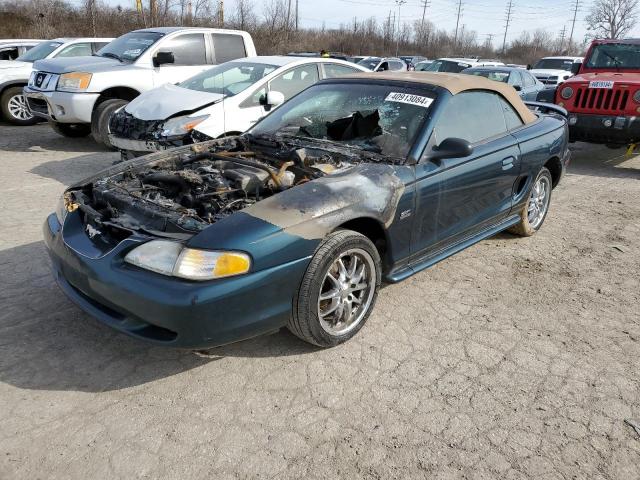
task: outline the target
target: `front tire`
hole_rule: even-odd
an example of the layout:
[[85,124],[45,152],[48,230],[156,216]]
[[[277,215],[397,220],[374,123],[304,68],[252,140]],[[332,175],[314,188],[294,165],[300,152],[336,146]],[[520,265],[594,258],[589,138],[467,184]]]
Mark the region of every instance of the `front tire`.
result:
[[306,271],[294,302],[292,317],[287,325],[291,332],[306,342],[322,347],[330,347],[343,343],[355,335],[365,324],[373,308],[381,282],[381,263],[379,254],[376,248],[368,238],[356,232],[348,230],[339,230],[328,235],[317,249]]
[[32,115],[28,108],[26,98],[23,92],[23,87],[12,87],[5,90],[0,97],[0,109],[4,118],[11,124],[23,126],[33,125],[37,123],[38,119]]
[[110,142],[108,137],[109,129],[109,121],[114,112],[128,103],[126,100],[118,99],[108,99],[100,103],[95,109],[92,115],[91,128],[91,132],[92,136],[96,142],[104,145],[109,148],[114,149]]
[[527,202],[520,212],[520,222],[509,229],[510,232],[521,236],[531,236],[537,232],[543,224],[547,214],[551,199],[552,191],[552,177],[550,171],[545,167],[543,167],[533,183]]
[[75,138],[84,137],[90,134],[90,125],[86,124],[70,124],[51,121],[49,123],[53,130],[60,135],[66,137],[71,138]]

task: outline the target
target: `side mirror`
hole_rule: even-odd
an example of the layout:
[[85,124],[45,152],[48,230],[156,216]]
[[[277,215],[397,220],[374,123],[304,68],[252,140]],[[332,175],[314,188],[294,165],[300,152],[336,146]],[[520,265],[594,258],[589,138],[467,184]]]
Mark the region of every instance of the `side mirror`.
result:
[[513,88],[518,92],[522,91],[522,86],[520,85],[513,85]]
[[451,137],[444,140],[437,146],[433,147],[432,151],[428,155],[428,159],[435,162],[439,162],[441,160],[449,158],[463,158],[473,154],[473,148],[469,142],[463,139]]
[[527,70],[531,70],[532,68],[531,64],[527,64],[526,69]]
[[386,71],[389,70],[388,62],[387,64],[386,62],[382,64],[375,70],[380,72],[382,71]]
[[581,63],[575,62],[571,65],[571,70],[570,70],[573,75],[577,75],[579,72],[581,65]]
[[171,64],[175,63],[175,60],[173,52],[160,51],[156,53],[156,54],[153,58],[153,63],[154,67],[158,67],[165,64]]
[[276,107],[280,105],[285,102],[285,98],[283,93],[276,91],[270,91],[267,93],[266,100],[265,104],[271,107]]

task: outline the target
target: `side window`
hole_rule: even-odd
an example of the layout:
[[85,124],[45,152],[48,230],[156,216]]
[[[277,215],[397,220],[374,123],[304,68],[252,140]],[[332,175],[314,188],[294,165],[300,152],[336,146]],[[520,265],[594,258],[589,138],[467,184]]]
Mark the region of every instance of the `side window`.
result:
[[216,64],[220,64],[234,59],[246,57],[246,53],[244,39],[241,35],[225,34],[212,34]]
[[18,47],[10,47],[12,48],[0,49],[0,60],[13,60],[19,56],[18,53]]
[[402,71],[407,70],[407,67],[405,63],[400,61],[393,61],[392,64],[392,69],[395,71]]
[[175,61],[173,65],[180,66],[203,65],[207,64],[206,57],[205,43],[204,34],[199,33],[181,35],[168,40],[163,43],[159,51],[168,52],[172,52],[174,56]]
[[536,80],[535,79],[530,73],[526,72],[522,72],[522,76],[524,77],[524,84],[526,87],[530,87],[535,85],[536,84]]
[[55,57],[69,57],[90,56],[92,55],[91,44],[89,43],[79,43],[63,48]]
[[240,104],[240,108],[244,108],[260,106],[266,98],[266,94],[267,92],[266,87],[262,87],[254,92],[254,93]]
[[270,83],[270,90],[280,92],[284,94],[285,100],[287,100],[309,86],[317,82],[319,78],[317,67],[315,64],[310,64],[294,68],[274,78]]
[[434,131],[436,146],[449,137],[461,138],[472,143],[477,143],[496,136],[506,133],[507,130],[504,115],[496,94],[483,91],[472,91],[460,93],[452,97],[439,116]]
[[509,78],[508,83],[513,86],[519,86],[523,87],[524,86],[522,78],[520,72],[513,70],[510,75]]
[[96,52],[109,43],[107,42],[94,42],[92,45],[94,54]]
[[323,64],[324,72],[326,78],[333,78],[359,72],[359,70],[344,65],[336,64],[327,63]]
[[519,115],[509,103],[501,97],[497,96],[500,105],[503,111],[506,123],[507,129],[512,130],[519,127],[523,125],[523,123]]

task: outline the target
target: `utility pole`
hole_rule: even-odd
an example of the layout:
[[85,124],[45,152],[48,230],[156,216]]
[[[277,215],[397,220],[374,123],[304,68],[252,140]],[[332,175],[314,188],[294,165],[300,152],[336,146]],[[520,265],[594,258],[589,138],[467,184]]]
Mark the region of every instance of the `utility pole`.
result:
[[399,52],[399,48],[401,24],[401,6],[406,3],[407,3],[406,0],[395,0],[395,2],[398,7],[398,30],[397,34],[396,51],[396,57],[398,56]]
[[513,5],[513,0],[509,0],[509,2],[507,6],[506,19],[504,36],[502,50],[502,54],[504,55],[506,48],[506,39],[509,25],[511,20]]
[[157,18],[157,1],[155,0],[150,0],[150,22],[151,26],[156,26]]
[[573,37],[576,20],[579,7],[580,0],[575,0],[574,13],[571,30],[569,38],[568,47],[571,48],[572,41]]
[[220,0],[219,3],[219,10],[218,14],[219,18],[219,23],[221,27],[224,27],[224,0]]
[[295,29],[297,33],[299,26],[299,0],[296,0],[295,7]]
[[564,40],[566,36],[566,25],[563,25],[563,28],[560,33],[560,44],[559,53],[562,53],[563,50]]
[[423,8],[421,23],[421,27],[423,27],[424,26],[426,11],[429,6],[430,6],[431,0],[421,0],[421,4]]
[[89,13],[91,18],[93,37],[97,37],[96,30],[95,8],[95,0],[88,0],[88,5]]
[[456,27],[455,31],[454,42],[454,46],[455,46],[457,42],[459,25],[460,20],[462,11],[462,0],[458,0],[457,15]]

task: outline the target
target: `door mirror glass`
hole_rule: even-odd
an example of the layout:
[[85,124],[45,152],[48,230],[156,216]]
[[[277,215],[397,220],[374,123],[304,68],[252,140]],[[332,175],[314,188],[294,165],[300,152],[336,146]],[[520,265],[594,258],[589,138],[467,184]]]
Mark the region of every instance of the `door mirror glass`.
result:
[[433,147],[431,152],[427,156],[428,159],[437,163],[441,160],[449,158],[463,158],[473,154],[473,148],[467,140],[452,137],[444,140],[438,145]]
[[155,57],[153,59],[153,63],[156,68],[162,65],[175,63],[175,59],[173,53],[174,52],[161,51],[156,53]]
[[571,72],[573,75],[577,75],[580,69],[581,63],[577,62],[573,62],[571,66]]
[[285,97],[283,93],[276,91],[270,91],[267,93],[266,100],[266,105],[270,106],[271,107],[275,107],[280,105],[285,102]]

